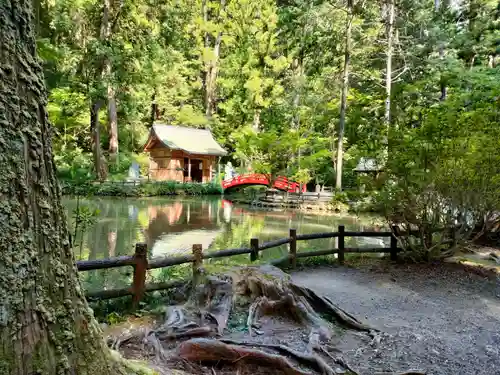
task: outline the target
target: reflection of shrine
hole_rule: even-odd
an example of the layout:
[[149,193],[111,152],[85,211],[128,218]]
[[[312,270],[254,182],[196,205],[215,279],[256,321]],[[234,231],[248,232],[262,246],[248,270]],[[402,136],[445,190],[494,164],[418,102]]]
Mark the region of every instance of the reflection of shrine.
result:
[[190,249],[192,244],[199,243],[203,244],[209,242],[206,247],[213,241],[212,237],[219,233],[217,220],[218,206],[218,202],[194,201],[176,201],[160,206],[156,206],[152,205],[148,207],[149,224],[145,231],[146,241],[150,250],[150,255],[157,255],[169,253],[172,250],[179,250]]

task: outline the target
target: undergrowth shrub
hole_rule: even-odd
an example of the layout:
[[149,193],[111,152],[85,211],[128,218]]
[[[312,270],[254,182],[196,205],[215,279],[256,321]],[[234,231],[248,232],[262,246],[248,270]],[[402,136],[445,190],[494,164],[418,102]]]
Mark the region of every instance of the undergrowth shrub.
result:
[[222,194],[222,189],[219,185],[211,183],[207,184],[197,183],[179,183],[174,181],[156,182],[145,182],[138,184],[105,182],[101,184],[88,181],[70,181],[64,180],[60,182],[63,194],[68,195],[95,196],[141,197],[150,196],[187,195],[193,196]]

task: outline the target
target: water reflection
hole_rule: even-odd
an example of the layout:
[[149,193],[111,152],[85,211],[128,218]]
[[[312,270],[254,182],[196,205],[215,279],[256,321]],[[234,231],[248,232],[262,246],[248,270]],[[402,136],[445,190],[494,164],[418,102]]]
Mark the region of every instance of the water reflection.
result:
[[[316,215],[311,213],[294,211],[270,211],[234,205],[226,200],[205,198],[191,199],[170,199],[166,198],[138,199],[93,198],[80,200],[79,204],[100,211],[97,221],[86,229],[85,234],[74,237],[74,251],[77,259],[94,259],[133,254],[135,243],[144,242],[148,243],[149,256],[176,255],[190,251],[193,244],[200,243],[206,251],[248,246],[252,237],[258,237],[262,242],[287,236],[289,228],[296,228],[298,233],[307,233],[336,231],[339,225],[345,225],[347,230],[376,230],[370,219],[363,218]],[[89,272],[84,284],[102,285],[108,288],[126,285],[130,276],[130,269],[114,269],[104,272]],[[299,242],[297,251],[307,251],[337,247],[336,239],[323,239]],[[387,245],[388,239],[366,238],[346,239],[346,247],[379,246]],[[73,211],[77,206],[77,200],[66,198],[64,202],[71,225],[74,230]],[[280,256],[287,251],[285,246],[262,253],[263,258]]]

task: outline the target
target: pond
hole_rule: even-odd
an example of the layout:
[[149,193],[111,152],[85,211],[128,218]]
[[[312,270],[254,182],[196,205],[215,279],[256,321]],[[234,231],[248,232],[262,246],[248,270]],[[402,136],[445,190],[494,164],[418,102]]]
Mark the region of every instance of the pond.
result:
[[[143,199],[101,198],[79,199],[66,197],[62,200],[66,208],[73,239],[75,257],[82,260],[104,258],[122,255],[133,255],[136,242],[145,242],[148,246],[148,256],[153,257],[170,255],[174,256],[190,252],[193,244],[202,244],[204,251],[210,251],[249,246],[251,238],[256,237],[262,242],[287,237],[289,228],[296,228],[298,234],[337,231],[338,225],[345,225],[347,231],[380,229],[373,217],[364,217],[329,215],[323,215],[291,210],[267,210],[235,205],[226,199],[201,197],[197,198],[147,198]],[[119,288],[130,285],[132,271],[131,267],[94,271],[80,273],[86,289],[90,290]],[[337,239],[320,239],[298,242],[298,251],[306,251],[335,248]],[[375,238],[346,238],[346,247],[365,247],[388,246],[389,239]],[[82,207],[87,211],[96,213],[94,220],[84,227],[80,226],[75,236],[74,214],[77,206]],[[182,273],[183,266],[167,269],[149,271],[149,279],[166,279],[178,276],[174,273]],[[261,252],[261,256],[265,260],[282,256],[287,252],[287,245]],[[212,260],[218,264],[230,264],[247,263],[248,255]]]

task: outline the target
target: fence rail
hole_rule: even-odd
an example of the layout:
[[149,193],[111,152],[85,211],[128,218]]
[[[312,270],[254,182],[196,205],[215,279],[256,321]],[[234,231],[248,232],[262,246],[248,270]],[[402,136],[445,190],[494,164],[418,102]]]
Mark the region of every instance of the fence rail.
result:
[[[137,306],[143,297],[145,292],[167,289],[183,284],[185,280],[146,284],[146,273],[148,269],[154,269],[189,263],[193,263],[193,279],[198,278],[204,259],[211,259],[246,254],[250,254],[250,262],[258,260],[260,252],[289,243],[288,254],[281,258],[272,260],[269,264],[280,264],[287,261],[291,268],[296,268],[297,259],[302,258],[337,254],[339,263],[344,263],[346,253],[385,253],[390,254],[390,260],[397,260],[397,255],[402,249],[398,247],[398,237],[417,235],[419,232],[401,232],[397,226],[393,227],[391,231],[378,232],[374,231],[361,232],[351,231],[345,231],[345,227],[340,225],[337,232],[316,233],[297,235],[296,229],[289,229],[289,237],[261,243],[258,238],[251,238],[250,247],[229,249],[206,253],[202,253],[202,246],[198,244],[193,245],[193,253],[187,255],[171,257],[167,256],[148,259],[147,254],[147,245],[143,243],[136,243],[134,255],[116,257],[98,260],[85,260],[76,262],[78,271],[85,271],[130,266],[134,269],[132,285],[128,288],[88,292],[86,296],[90,299],[108,299],[132,295],[133,306]],[[345,248],[345,237],[383,237],[390,238],[390,247],[358,248]],[[297,253],[297,241],[330,238],[338,237],[338,248]]]

